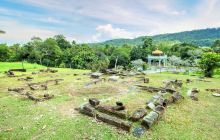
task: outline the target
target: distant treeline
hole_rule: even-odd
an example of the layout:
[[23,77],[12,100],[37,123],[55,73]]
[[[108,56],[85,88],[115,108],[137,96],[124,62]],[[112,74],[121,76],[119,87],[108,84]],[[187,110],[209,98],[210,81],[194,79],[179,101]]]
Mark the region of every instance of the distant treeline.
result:
[[70,42],[62,35],[57,35],[53,37],[43,40],[39,37],[35,37],[25,44],[21,45],[20,44],[16,44],[9,46],[6,44],[0,44],[0,61],[6,61],[10,62],[21,61],[27,61],[32,63],[36,63],[47,66],[60,67],[64,67],[84,69],[101,70],[108,68],[113,68],[116,64],[127,68],[131,67],[131,61],[139,59],[146,61],[147,55],[157,48],[159,49],[169,56],[175,56],[184,60],[188,60],[193,61],[201,56],[202,53],[211,51],[220,52],[220,42],[218,39],[211,47],[207,48],[202,48],[196,45],[188,43],[181,43],[173,41],[163,41],[159,43],[154,43],[153,39],[148,37],[143,37],[141,45],[129,45],[125,42],[121,47],[105,44],[107,45],[95,45],[91,46],[87,44],[76,44],[75,41]]

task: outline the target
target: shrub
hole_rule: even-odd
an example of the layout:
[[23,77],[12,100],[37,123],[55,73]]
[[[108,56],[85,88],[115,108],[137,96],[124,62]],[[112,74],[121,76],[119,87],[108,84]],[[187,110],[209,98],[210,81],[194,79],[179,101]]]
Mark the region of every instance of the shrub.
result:
[[199,63],[200,68],[202,69],[205,77],[212,77],[215,69],[219,67],[220,65],[220,54],[209,52],[210,53],[205,53],[203,54],[201,59]]

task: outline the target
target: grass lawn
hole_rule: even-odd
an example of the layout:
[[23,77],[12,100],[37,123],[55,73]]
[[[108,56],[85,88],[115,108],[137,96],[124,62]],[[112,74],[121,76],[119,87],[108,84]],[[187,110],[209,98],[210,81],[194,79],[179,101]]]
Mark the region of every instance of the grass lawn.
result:
[[[22,63],[20,62],[0,62],[0,72],[2,72],[6,71],[10,69],[22,69],[23,67],[22,68]],[[25,69],[30,70],[44,68],[44,66],[36,64],[33,64],[25,62],[23,64]]]
[[[30,82],[36,82],[59,78],[65,79],[61,84],[48,87],[48,90],[41,90],[32,92],[36,95],[40,95],[46,93],[55,95],[55,98],[47,101],[35,103],[13,92],[8,92],[7,89],[13,87],[22,87],[27,88],[27,81],[17,81],[18,77],[8,77],[2,73],[0,76],[0,139],[48,139],[58,140],[65,139],[94,139],[98,140],[137,139],[130,133],[124,132],[104,123],[97,122],[95,119],[79,114],[74,108],[78,107],[83,103],[87,102],[88,98],[95,97],[101,99],[110,99],[103,104],[113,104],[119,100],[125,104],[130,112],[140,107],[145,107],[145,102],[155,94],[134,88],[134,84],[139,79],[136,77],[127,77],[116,82],[104,82],[87,87],[86,84],[92,81],[86,73],[91,72],[86,70],[58,69],[58,73],[43,73],[34,75],[30,75],[30,71],[36,71],[43,68],[42,66],[29,64],[26,63],[25,66],[28,70],[23,77],[27,76],[31,76],[35,79]],[[180,90],[185,99],[180,102],[171,105],[167,107],[164,117],[140,138],[144,140],[149,139],[165,139],[169,140],[173,139],[188,140],[219,140],[220,136],[220,98],[214,97],[204,89],[208,88],[220,88],[220,80],[219,75],[206,80],[211,82],[198,81],[196,76],[181,75],[165,73],[159,74],[150,74],[146,76],[150,78],[149,85],[158,87],[162,85],[163,80],[170,79],[179,79],[184,81],[188,78],[193,79],[193,82],[189,84],[184,83]],[[199,101],[193,101],[185,95],[187,90],[194,87],[199,88],[200,92],[198,95]],[[21,63],[4,63],[0,62],[0,71],[4,71],[10,68],[21,68]],[[137,122],[132,126],[138,126]]]

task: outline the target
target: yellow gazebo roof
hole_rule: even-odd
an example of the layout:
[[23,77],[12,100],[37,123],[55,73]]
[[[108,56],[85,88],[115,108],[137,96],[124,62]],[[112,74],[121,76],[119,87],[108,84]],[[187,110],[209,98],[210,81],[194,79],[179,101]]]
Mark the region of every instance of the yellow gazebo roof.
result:
[[151,53],[154,55],[162,55],[163,53],[163,52],[157,49]]

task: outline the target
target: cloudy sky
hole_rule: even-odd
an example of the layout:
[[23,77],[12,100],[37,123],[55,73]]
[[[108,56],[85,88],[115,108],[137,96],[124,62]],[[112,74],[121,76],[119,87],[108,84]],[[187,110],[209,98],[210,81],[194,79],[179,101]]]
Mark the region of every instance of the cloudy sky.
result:
[[169,33],[195,29],[209,28],[214,27],[220,27],[220,0],[0,0],[0,29],[6,31],[6,34],[0,34],[0,43],[23,43],[31,39],[31,37],[36,36],[44,38],[53,36],[57,34],[62,34],[66,36],[68,40],[75,40],[80,43],[85,42],[97,42],[117,38],[133,38],[142,35],[151,35],[165,33]]

